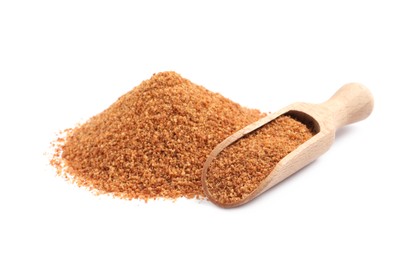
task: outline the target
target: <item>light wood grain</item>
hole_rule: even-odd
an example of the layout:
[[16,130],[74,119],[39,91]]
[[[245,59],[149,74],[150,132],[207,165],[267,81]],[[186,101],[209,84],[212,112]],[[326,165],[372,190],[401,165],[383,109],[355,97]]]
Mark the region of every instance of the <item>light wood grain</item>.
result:
[[[335,133],[337,129],[346,125],[357,122],[366,118],[370,115],[373,109],[374,103],[373,97],[370,91],[362,85],[357,83],[349,83],[340,88],[330,99],[325,102],[320,104],[300,103],[295,103],[265,117],[249,125],[230,136],[217,146],[215,148],[208,157],[204,165],[202,177],[202,183],[204,191],[209,200],[218,205],[226,208],[239,206],[250,201],[264,192],[274,186],[313,161],[328,150],[334,141],[335,137]],[[278,117],[285,114],[290,115],[307,125],[315,134],[314,136],[286,156],[276,165],[272,171],[250,195],[235,203],[223,203],[215,199],[209,191],[206,182],[209,166],[214,159],[220,152],[245,135],[254,131]]]

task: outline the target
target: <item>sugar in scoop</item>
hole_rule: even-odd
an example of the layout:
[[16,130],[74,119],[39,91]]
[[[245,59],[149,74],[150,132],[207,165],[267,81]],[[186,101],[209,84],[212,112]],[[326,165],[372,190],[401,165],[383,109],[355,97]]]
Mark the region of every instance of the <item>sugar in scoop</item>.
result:
[[246,135],[219,153],[209,166],[208,173],[205,180],[210,195],[216,200],[224,204],[235,203],[242,200],[254,191],[259,185],[271,172],[277,163],[288,154],[313,136],[311,130],[304,124],[288,116],[283,115],[258,129]]

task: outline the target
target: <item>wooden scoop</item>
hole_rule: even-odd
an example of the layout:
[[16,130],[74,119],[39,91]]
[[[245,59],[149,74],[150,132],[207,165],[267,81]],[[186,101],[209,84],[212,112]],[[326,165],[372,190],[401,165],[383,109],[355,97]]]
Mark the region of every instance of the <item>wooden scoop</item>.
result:
[[[321,104],[295,103],[265,117],[249,125],[230,136],[214,148],[204,164],[202,178],[202,183],[204,191],[209,200],[221,207],[235,207],[247,203],[264,192],[293,174],[314,160],[327,151],[334,141],[336,130],[346,125],[365,119],[371,114],[374,102],[372,94],[367,88],[360,84],[354,83],[343,85],[329,100]],[[209,191],[206,181],[210,164],[218,154],[233,143],[247,134],[252,132],[282,115],[288,115],[305,124],[314,134],[314,136],[299,146],[293,151],[287,155],[276,164],[271,172],[259,185],[253,192],[241,200],[229,203],[223,203],[215,199]]]

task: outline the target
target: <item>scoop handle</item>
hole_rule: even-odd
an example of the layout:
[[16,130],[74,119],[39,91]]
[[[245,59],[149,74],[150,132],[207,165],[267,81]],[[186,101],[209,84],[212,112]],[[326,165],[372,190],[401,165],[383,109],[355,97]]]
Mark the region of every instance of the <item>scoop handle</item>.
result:
[[333,117],[333,121],[334,125],[337,129],[346,125],[357,122],[366,118],[370,115],[373,109],[374,103],[373,95],[371,93],[368,88],[358,83],[350,83],[341,87],[330,99],[320,105],[330,111]]

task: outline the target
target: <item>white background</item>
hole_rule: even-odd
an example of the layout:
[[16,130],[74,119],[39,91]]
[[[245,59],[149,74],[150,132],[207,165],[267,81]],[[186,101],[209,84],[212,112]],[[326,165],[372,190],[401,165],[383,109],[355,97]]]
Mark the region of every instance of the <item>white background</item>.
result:
[[[412,125],[413,43],[413,10],[408,1],[282,1],[174,1],[8,1],[0,0],[0,259],[297,259],[413,259],[413,216]],[[375,96],[375,110],[367,120],[341,129],[332,148],[314,163],[246,206],[229,210],[220,209],[208,202],[191,200],[141,202],[97,197],[62,180],[48,166],[44,154],[55,133],[88,118],[106,108],[120,96],[156,72],[174,70],[190,80],[246,106],[268,111],[275,111],[296,101],[323,102],[345,83],[355,81],[366,84]]]

